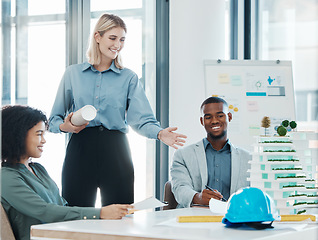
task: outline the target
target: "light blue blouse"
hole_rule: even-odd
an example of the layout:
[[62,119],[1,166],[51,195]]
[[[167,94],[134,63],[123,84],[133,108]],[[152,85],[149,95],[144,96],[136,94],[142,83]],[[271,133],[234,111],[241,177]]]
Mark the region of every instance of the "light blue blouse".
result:
[[59,125],[63,123],[64,119],[69,112],[74,112],[88,104],[94,106],[97,110],[97,117],[89,123],[88,127],[101,126],[101,125],[110,130],[118,130],[127,134],[129,125],[140,134],[149,138],[157,139],[157,135],[162,128],[156,119],[143,89],[136,74],[128,68],[118,69],[113,62],[109,69],[102,72],[97,71],[91,64],[86,62],[81,64],[72,65],[67,68],[61,81],[51,113],[49,121],[49,130],[56,133],[60,133]]

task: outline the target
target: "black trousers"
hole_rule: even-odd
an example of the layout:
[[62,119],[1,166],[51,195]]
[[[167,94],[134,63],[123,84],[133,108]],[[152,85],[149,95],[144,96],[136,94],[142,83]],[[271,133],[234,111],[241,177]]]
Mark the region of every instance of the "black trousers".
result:
[[102,206],[111,204],[129,204],[134,202],[134,173],[130,150],[126,134],[119,131],[109,130],[101,126],[99,127],[91,127],[83,129],[80,133],[72,135],[67,147],[65,159],[62,172],[62,195],[68,202],[70,206],[95,207],[97,188],[100,187]]

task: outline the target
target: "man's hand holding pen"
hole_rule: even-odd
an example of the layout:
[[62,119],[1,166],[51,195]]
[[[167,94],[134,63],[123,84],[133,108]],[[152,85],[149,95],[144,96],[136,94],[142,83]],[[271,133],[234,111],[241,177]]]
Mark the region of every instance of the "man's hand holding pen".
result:
[[202,192],[198,193],[197,192],[193,198],[192,203],[194,204],[207,205],[208,207],[210,199],[212,198],[223,201],[226,201],[226,199],[224,199],[222,194],[216,190],[211,188],[206,185],[206,189],[202,190]]
[[213,189],[207,185],[205,185],[206,189],[207,189],[215,193],[220,197],[218,198],[212,197],[218,200],[221,200],[225,202],[227,201],[219,191],[215,189]]

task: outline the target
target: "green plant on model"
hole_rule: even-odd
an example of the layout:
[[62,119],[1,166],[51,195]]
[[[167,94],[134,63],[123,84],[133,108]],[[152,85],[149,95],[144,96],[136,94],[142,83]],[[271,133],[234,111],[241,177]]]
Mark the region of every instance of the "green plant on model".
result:
[[282,127],[283,125],[286,129],[289,125],[289,121],[288,120],[284,120],[283,122],[282,120]]
[[287,133],[287,128],[290,127],[291,129],[295,129],[297,127],[297,123],[295,121],[283,120],[281,124],[282,125],[277,128],[277,132],[279,136],[285,136]]
[[297,123],[295,121],[291,121],[290,124],[289,124],[292,129],[295,129],[297,127]]
[[277,129],[277,134],[278,132],[279,136],[285,136],[287,133],[287,129],[283,126],[279,126]]
[[297,214],[301,214],[306,212],[306,210],[301,210],[297,212]]

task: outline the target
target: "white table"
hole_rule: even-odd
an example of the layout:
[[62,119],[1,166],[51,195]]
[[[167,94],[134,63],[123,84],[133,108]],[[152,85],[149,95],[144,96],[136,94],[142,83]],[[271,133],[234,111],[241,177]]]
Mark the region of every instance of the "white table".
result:
[[[275,229],[258,230],[243,228],[236,229],[226,228],[224,224],[220,223],[179,223],[175,222],[176,216],[189,215],[212,215],[209,209],[195,208],[189,208],[187,209],[180,209],[152,212],[141,211],[126,217],[121,220],[80,220],[47,224],[37,225],[31,226],[31,231],[32,239],[42,239],[46,238],[61,239],[91,240],[118,239],[137,240],[144,239],[192,239],[214,239],[218,240],[227,239],[243,240],[256,239],[266,239],[271,240],[275,239],[284,240],[300,239],[307,240],[317,240],[318,223],[309,223],[306,225],[301,225],[304,223],[274,223]],[[295,226],[304,226],[304,228],[298,231],[285,228],[290,225]]]

